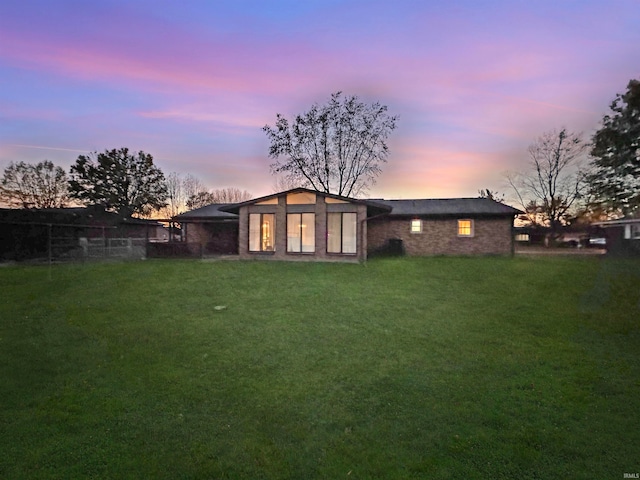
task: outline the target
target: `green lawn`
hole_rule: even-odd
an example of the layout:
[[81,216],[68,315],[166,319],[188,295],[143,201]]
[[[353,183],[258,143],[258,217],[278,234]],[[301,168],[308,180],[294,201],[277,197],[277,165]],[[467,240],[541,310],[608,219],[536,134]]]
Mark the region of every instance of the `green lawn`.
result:
[[0,267],[0,478],[168,478],[309,479],[313,478],[620,479],[626,473],[640,472],[640,261],[585,258],[413,258],[373,260],[366,265],[258,262],[150,261],[138,263]]

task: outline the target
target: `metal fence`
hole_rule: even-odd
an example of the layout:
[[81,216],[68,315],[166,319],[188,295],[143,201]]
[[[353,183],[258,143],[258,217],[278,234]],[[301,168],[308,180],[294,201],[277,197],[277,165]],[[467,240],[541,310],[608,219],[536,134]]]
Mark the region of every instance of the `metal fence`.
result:
[[89,260],[112,259],[141,259],[146,257],[147,238],[111,238],[99,237],[93,238],[81,237],[77,238],[63,237],[52,237],[49,252],[51,259],[60,261],[69,260]]
[[157,230],[143,225],[116,226],[112,225],[90,225],[35,222],[9,221],[0,219],[0,263],[9,261],[53,262],[94,261],[113,259],[131,260],[149,258],[165,258],[180,257],[201,258],[207,251],[205,245],[183,242],[172,242],[163,237],[156,238]]

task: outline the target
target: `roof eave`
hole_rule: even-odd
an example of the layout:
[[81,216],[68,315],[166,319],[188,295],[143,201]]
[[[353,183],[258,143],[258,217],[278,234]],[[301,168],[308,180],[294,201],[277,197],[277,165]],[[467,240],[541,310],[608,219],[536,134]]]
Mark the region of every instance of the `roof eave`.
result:
[[220,208],[220,211],[231,213],[238,214],[242,207],[254,204],[292,193],[310,193],[348,202],[352,203],[361,204],[378,209],[383,212],[390,212],[392,208],[384,204],[373,201],[352,198],[301,187],[296,188],[276,193]]

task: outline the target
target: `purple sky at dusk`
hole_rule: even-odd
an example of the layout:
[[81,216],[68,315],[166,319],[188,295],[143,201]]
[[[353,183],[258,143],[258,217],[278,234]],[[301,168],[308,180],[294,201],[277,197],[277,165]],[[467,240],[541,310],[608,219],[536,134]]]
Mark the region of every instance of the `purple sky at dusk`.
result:
[[401,119],[391,138],[389,161],[371,192],[370,197],[405,198],[475,196],[481,187],[507,192],[502,176],[505,171],[522,169],[528,160],[526,148],[540,133],[565,126],[590,138],[617,93],[624,93],[629,79],[640,78],[640,0],[578,1],[357,1],[317,0],[255,1],[201,1],[132,0],[126,1],[4,0],[0,4],[0,170],[13,161],[36,162],[47,159],[67,169],[79,155],[124,146],[152,154],[163,172],[193,173],[210,188],[238,187],[258,196],[272,193],[274,181],[269,173],[268,142],[260,127],[274,123],[277,112],[290,118],[339,90],[387,105]]

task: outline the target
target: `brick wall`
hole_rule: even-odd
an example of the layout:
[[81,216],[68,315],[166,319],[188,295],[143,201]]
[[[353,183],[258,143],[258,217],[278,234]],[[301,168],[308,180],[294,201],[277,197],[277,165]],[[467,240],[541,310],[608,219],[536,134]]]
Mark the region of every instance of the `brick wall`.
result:
[[194,246],[199,245],[202,252],[206,254],[234,254],[238,253],[238,224],[235,222],[191,223],[186,223],[186,242]]
[[410,233],[411,218],[402,218],[385,217],[371,220],[368,225],[368,234],[369,252],[373,253],[388,247],[389,239],[401,239],[406,254],[412,256],[445,255],[512,255],[512,221],[511,217],[503,218],[479,218],[473,219],[474,227],[474,235],[470,237],[459,237],[457,233],[457,218],[435,219],[422,219],[422,233]]

